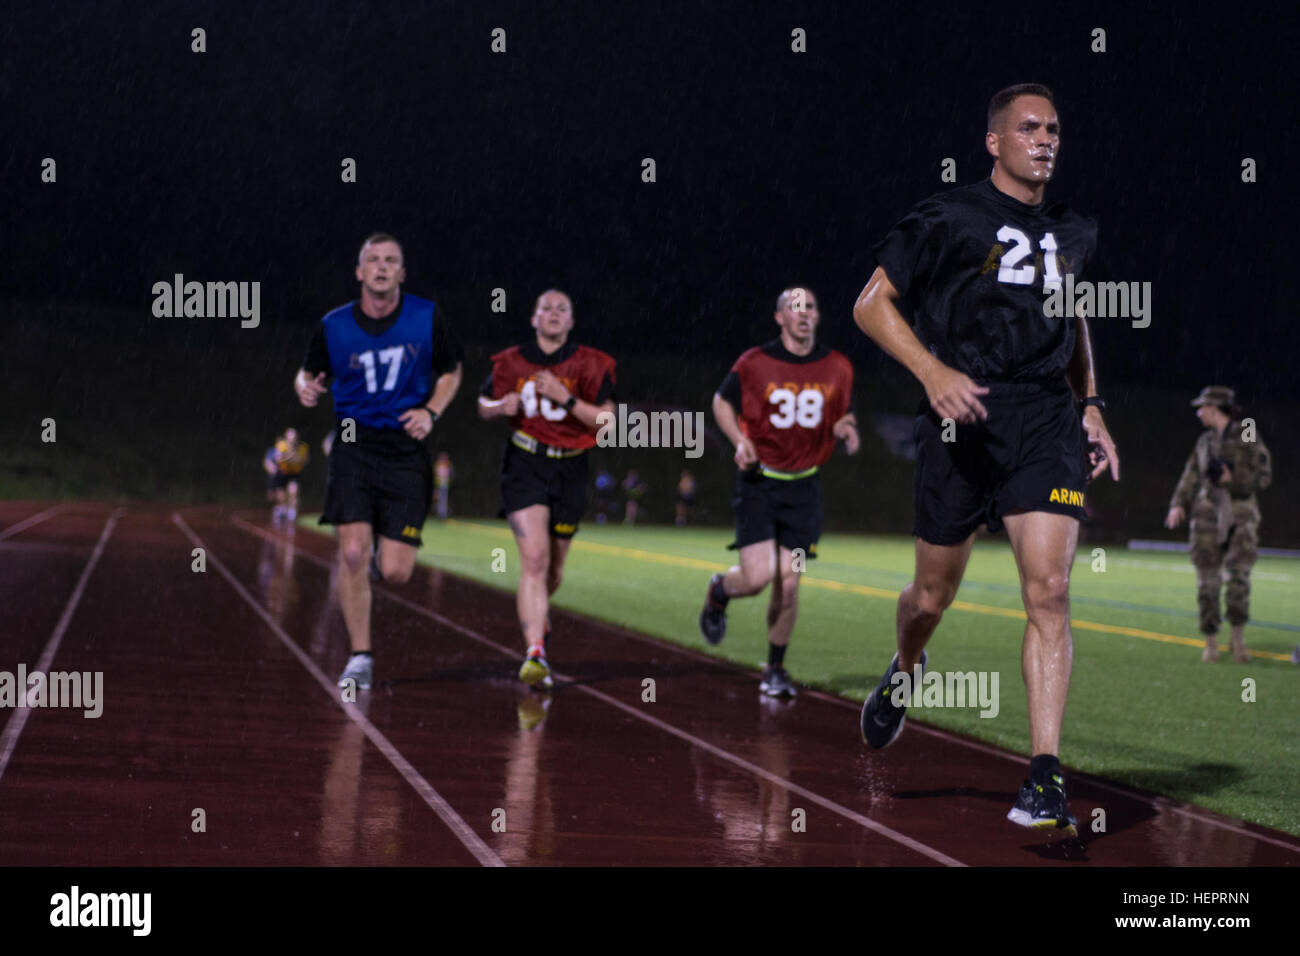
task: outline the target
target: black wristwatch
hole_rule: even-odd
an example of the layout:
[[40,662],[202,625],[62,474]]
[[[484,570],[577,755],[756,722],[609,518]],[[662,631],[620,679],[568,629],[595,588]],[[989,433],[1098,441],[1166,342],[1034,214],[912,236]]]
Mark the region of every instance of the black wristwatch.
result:
[[561,406],[567,411],[572,412],[578,400],[576,395],[571,394],[570,398]]
[[1106,406],[1104,399],[1099,396],[1089,396],[1082,401],[1081,405],[1081,409],[1085,409],[1090,406],[1096,407],[1100,410],[1104,411]]
[[435,423],[438,420],[439,416],[437,412],[427,406],[421,406],[424,410],[430,414],[431,418],[431,425]]

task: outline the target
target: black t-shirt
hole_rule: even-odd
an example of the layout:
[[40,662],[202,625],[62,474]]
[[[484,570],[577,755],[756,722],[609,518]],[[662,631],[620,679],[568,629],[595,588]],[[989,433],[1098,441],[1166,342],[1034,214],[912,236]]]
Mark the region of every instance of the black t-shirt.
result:
[[[445,312],[435,304],[432,316],[432,369],[435,381],[438,377],[455,371],[456,366],[463,361],[463,349],[451,329]],[[302,368],[313,376],[321,372],[331,375],[331,365],[323,322],[319,322],[316,326],[307,348]],[[362,331],[377,336],[384,333],[395,324],[402,312],[401,300],[390,315],[380,319],[373,318],[362,312],[359,301],[352,303],[353,317]]]
[[999,191],[989,179],[930,197],[916,206],[875,248],[876,259],[900,294],[902,310],[910,312],[919,339],[939,360],[981,383],[1014,382],[1058,382],[1064,377],[1075,343],[1075,317],[1048,318],[1043,307],[1049,282],[1062,282],[1069,273],[1079,282],[1095,254],[1097,225],[1060,203],[1027,205]]

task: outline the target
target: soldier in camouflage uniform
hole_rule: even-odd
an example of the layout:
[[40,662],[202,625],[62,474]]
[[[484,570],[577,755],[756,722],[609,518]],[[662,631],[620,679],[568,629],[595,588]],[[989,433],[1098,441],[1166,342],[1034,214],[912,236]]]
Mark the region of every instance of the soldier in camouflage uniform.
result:
[[1250,571],[1257,557],[1260,516],[1255,494],[1272,483],[1271,461],[1267,448],[1255,433],[1253,420],[1242,423],[1232,388],[1208,385],[1192,403],[1207,430],[1200,435],[1172,498],[1164,526],[1173,530],[1190,514],[1191,558],[1197,574],[1200,629],[1205,636],[1204,661],[1217,660],[1220,619],[1220,590],[1227,565],[1226,616],[1231,627],[1230,647],[1235,661],[1250,660],[1244,644],[1244,627],[1249,617]]

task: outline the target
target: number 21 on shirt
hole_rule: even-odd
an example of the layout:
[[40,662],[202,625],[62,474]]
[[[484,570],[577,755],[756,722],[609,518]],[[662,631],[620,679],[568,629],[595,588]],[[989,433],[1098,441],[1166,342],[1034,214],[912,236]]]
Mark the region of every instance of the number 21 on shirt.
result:
[[[998,273],[998,281],[1016,285],[1032,285],[1035,279],[1036,267],[1032,260],[1023,266],[1018,265],[1034,252],[1034,244],[1026,233],[1009,225],[1003,225],[995,235],[1000,243],[1015,243],[1001,258]],[[1060,286],[1061,278],[1056,252],[1057,244],[1052,232],[1046,232],[1037,244],[1043,253],[1044,277],[1044,288],[1049,291]]]

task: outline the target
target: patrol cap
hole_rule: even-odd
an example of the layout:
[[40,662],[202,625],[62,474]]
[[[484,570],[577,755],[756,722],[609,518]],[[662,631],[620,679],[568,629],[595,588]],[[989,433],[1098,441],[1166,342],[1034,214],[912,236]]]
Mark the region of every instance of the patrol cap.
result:
[[1195,407],[1206,405],[1222,406],[1235,404],[1235,393],[1233,389],[1225,386],[1212,385],[1204,387],[1200,393],[1190,404]]

